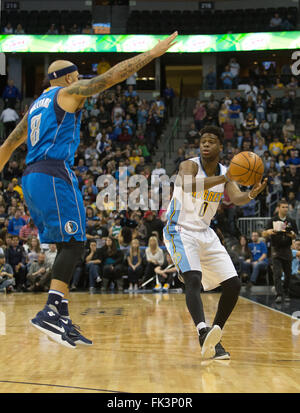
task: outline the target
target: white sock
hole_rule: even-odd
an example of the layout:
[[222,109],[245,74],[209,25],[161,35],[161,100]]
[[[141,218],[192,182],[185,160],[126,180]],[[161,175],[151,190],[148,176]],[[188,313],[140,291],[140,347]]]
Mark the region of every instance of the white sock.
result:
[[206,323],[205,322],[201,322],[197,325],[196,329],[197,328],[198,333],[199,335],[200,330],[207,327]]

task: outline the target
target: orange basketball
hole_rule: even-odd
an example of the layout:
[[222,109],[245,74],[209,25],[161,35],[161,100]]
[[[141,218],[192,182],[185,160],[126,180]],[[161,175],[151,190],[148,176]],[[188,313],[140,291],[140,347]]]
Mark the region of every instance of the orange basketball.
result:
[[242,185],[246,186],[250,186],[255,184],[261,181],[264,171],[264,164],[259,156],[252,152],[245,151],[235,155],[231,161],[229,166],[229,170],[230,176],[232,180],[237,182]]

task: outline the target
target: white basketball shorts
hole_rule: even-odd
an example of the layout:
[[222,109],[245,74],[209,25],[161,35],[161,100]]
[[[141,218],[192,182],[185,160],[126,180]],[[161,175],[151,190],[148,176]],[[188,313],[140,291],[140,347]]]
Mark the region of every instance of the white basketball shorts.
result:
[[205,291],[214,289],[220,285],[220,283],[230,278],[237,276],[237,273],[230,257],[225,248],[221,243],[215,232],[209,227],[200,231],[189,231],[185,230],[179,225],[166,225],[163,232],[165,245],[177,269],[182,273],[193,270],[202,271],[202,284]]

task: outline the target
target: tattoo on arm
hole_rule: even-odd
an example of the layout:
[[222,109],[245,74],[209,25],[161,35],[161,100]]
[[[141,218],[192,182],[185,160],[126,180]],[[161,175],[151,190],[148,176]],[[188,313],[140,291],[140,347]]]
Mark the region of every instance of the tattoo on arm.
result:
[[123,81],[143,67],[153,60],[154,58],[153,54],[149,51],[138,55],[130,59],[128,59],[116,65],[112,68],[103,74],[96,77],[90,80],[81,80],[73,84],[66,88],[66,92],[72,95],[76,95],[88,97],[107,89],[114,85]]
[[22,119],[15,128],[10,134],[4,143],[14,148],[18,147],[20,144],[24,142],[27,136],[27,126],[28,112],[27,112]]

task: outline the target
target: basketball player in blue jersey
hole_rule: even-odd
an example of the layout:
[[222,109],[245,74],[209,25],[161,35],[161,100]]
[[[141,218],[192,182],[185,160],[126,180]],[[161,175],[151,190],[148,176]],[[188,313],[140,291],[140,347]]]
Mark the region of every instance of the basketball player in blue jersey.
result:
[[40,242],[45,243],[56,243],[58,252],[53,266],[51,283],[46,306],[31,321],[32,325],[59,343],[70,348],[75,348],[77,344],[91,345],[92,341],[84,337],[70,319],[68,305],[69,283],[77,263],[84,252],[85,232],[85,212],[82,196],[72,167],[75,153],[79,144],[81,110],[87,97],[92,96],[123,81],[153,60],[163,54],[176,43],[177,31],[150,50],[118,64],[103,74],[89,80],[78,80],[78,71],[76,66],[70,62],[61,60],[53,62],[49,67],[48,72],[51,87],[45,90],[37,100],[32,104],[24,117],[0,148],[0,170],[2,170],[16,148],[27,140],[28,151],[26,161],[27,166],[22,178],[22,186],[25,200],[32,218],[39,230]]
[[[179,173],[175,183],[173,195],[167,211],[167,222],[164,228],[164,242],[180,274],[180,278],[185,284],[186,303],[191,316],[197,329],[203,358],[229,359],[230,355],[223,347],[220,342],[223,328],[237,301],[241,285],[234,266],[226,250],[215,233],[210,227],[211,220],[216,213],[225,188],[232,202],[236,205],[245,205],[265,189],[268,180],[254,185],[250,192],[242,192],[236,183],[232,181],[227,168],[219,163],[219,155],[222,148],[222,129],[215,126],[208,126],[200,131],[200,156],[184,161],[180,164]],[[200,294],[202,286],[205,291],[214,289],[221,285],[222,291],[218,306],[217,312],[211,327],[207,326]]]

